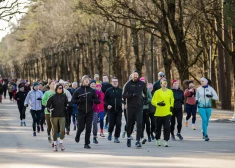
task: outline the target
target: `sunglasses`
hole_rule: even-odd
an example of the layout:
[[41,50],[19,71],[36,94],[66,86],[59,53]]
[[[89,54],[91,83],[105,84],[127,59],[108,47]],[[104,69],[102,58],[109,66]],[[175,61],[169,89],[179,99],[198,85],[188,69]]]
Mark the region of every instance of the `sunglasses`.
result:
[[62,87],[57,88],[60,90],[62,90]]

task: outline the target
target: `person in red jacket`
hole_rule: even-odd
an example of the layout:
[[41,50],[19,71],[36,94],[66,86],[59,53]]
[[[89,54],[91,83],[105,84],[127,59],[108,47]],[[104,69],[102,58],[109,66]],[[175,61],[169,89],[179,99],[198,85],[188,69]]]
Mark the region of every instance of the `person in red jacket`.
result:
[[104,133],[103,135],[104,120],[104,100],[105,94],[102,92],[101,87],[102,89],[102,84],[96,84],[96,90],[100,91],[100,98],[101,96],[100,102],[102,103],[98,104],[98,110],[100,121],[100,135],[101,137],[105,137]]

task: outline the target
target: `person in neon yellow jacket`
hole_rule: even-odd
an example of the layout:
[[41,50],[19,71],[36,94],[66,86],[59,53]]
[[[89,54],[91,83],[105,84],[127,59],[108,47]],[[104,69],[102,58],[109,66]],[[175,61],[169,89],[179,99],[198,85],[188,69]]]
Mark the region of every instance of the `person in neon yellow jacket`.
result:
[[172,112],[174,105],[174,98],[172,90],[168,89],[167,88],[167,82],[165,78],[164,78],[160,80],[161,85],[161,89],[157,90],[154,94],[151,102],[153,106],[156,106],[156,110],[154,115],[156,118],[156,141],[157,139],[156,144],[157,146],[161,146],[161,142],[160,140],[162,128],[163,125],[164,129],[164,146],[166,147],[170,146],[167,144],[170,137],[171,124],[170,126]]

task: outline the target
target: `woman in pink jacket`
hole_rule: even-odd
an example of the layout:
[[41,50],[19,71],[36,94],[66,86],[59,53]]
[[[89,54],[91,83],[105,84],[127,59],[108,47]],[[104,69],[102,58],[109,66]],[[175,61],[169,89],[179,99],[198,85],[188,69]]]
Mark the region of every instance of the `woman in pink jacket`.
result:
[[102,91],[102,89],[101,91],[102,85],[100,84],[96,84],[96,90],[100,91],[101,100],[99,101],[102,103],[98,104],[98,109],[100,121],[100,135],[101,137],[105,137],[104,133],[103,135],[104,120],[104,99],[105,95]]

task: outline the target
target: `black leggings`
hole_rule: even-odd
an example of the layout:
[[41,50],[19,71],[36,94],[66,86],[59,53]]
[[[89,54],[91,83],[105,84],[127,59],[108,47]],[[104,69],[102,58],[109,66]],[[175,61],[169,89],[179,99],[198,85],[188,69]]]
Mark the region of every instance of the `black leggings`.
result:
[[149,109],[144,109],[143,112],[143,116],[142,127],[142,131],[141,138],[145,137],[144,136],[145,124],[146,126],[146,128],[147,136],[150,137],[150,128],[149,113]]
[[37,110],[30,110],[32,117],[33,121],[32,125],[34,133],[36,130],[36,123],[38,127],[39,125],[39,124],[41,116],[41,110],[35,111]]
[[10,100],[12,100],[13,94],[13,92],[9,92],[8,91]]
[[163,128],[164,135],[164,140],[167,141],[169,140],[171,127],[171,115],[167,115],[169,116],[160,117],[156,117],[156,140],[158,140],[161,138],[162,126],[164,129]]
[[[127,118],[126,109],[124,109],[124,115],[126,123],[124,129],[125,132],[127,132]],[[132,131],[133,133],[135,123],[135,121],[132,126]]]
[[177,130],[178,132],[176,133],[180,133],[182,128],[182,124],[183,114],[182,109],[174,109],[171,117],[171,135],[174,135],[175,123],[176,125],[175,121],[177,118]]
[[18,104],[18,107],[20,115],[20,120],[21,120],[25,119],[25,115],[26,107],[23,105]]
[[151,123],[150,135],[151,134],[152,136],[154,132],[155,134],[155,118],[154,113],[151,113],[151,111],[148,115],[150,119]]

